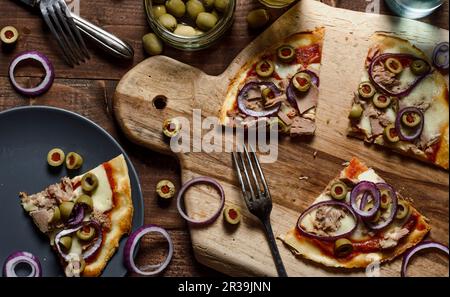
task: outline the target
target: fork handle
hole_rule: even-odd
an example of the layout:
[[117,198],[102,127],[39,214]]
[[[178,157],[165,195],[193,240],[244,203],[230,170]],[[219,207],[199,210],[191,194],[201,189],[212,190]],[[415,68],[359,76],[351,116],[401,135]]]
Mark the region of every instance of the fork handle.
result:
[[285,277],[289,276],[287,274],[283,263],[277,246],[270,221],[270,217],[265,220],[261,220],[264,227],[269,243],[270,248],[275,264],[277,271],[279,277]]
[[76,25],[79,29],[82,32],[98,44],[105,50],[115,56],[121,58],[128,59],[132,59],[134,55],[134,51],[132,47],[114,35],[106,31],[86,20],[76,14],[72,13],[71,15]]

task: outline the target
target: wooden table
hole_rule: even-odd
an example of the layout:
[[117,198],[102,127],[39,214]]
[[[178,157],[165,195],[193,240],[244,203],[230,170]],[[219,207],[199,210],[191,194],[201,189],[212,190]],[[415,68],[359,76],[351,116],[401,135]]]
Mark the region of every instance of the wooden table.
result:
[[[131,62],[115,60],[89,44],[92,58],[89,62],[75,68],[67,66],[60,55],[55,41],[39,16],[9,0],[0,0],[0,28],[7,25],[12,25],[19,29],[21,37],[16,48],[11,52],[0,52],[0,111],[18,106],[33,105],[48,105],[71,110],[89,118],[99,124],[118,140],[128,153],[139,174],[144,197],[145,209],[145,223],[156,224],[168,229],[173,239],[175,247],[174,258],[163,276],[220,276],[220,274],[196,262],[193,255],[187,226],[178,214],[174,201],[166,205],[159,204],[154,188],[158,180],[165,178],[173,180],[178,188],[180,187],[179,168],[176,160],[147,150],[130,143],[120,132],[111,113],[111,101],[117,81],[132,67],[145,58],[141,43],[141,37],[150,30],[145,16],[142,0],[99,0],[95,1],[81,0],[81,15],[128,41],[135,49],[135,59]],[[207,50],[191,53],[180,51],[166,47],[164,54],[196,67],[209,74],[220,74],[234,58],[260,31],[248,31],[245,19],[248,11],[261,5],[255,0],[240,0],[237,6],[236,19],[232,28],[220,43]],[[54,64],[56,72],[55,82],[50,91],[38,98],[28,98],[18,94],[12,89],[7,76],[8,66],[13,56],[22,50],[38,50],[46,54]],[[137,261],[142,264],[157,263],[163,256],[163,248],[153,248],[165,244],[158,239],[145,237]],[[382,0],[329,1],[322,1],[330,4],[335,2],[336,6],[359,11],[365,11],[368,4],[374,1],[380,2],[380,12],[390,14]],[[28,86],[36,85],[43,75],[40,69],[32,66],[18,68],[17,75],[21,83]],[[423,21],[448,29],[449,4],[447,0],[443,7]],[[271,10],[273,22],[284,10]]]

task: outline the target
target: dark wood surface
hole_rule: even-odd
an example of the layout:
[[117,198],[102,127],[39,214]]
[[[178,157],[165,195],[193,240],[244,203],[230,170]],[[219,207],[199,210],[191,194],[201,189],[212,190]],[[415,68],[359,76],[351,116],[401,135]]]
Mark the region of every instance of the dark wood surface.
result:
[[[173,180],[178,188],[180,187],[179,168],[176,160],[147,150],[130,143],[120,132],[110,111],[110,103],[117,81],[134,65],[146,58],[141,45],[141,37],[150,30],[145,16],[142,0],[99,0],[95,1],[81,0],[81,15],[126,40],[134,47],[136,54],[132,62],[115,60],[89,44],[92,58],[89,62],[75,68],[68,67],[61,58],[56,44],[40,17],[25,7],[16,5],[15,1],[7,0],[0,0],[0,28],[7,25],[12,25],[19,29],[21,36],[16,48],[11,52],[0,51],[0,111],[18,106],[31,105],[49,105],[71,110],[89,118],[103,127],[120,142],[129,155],[139,174],[144,197],[145,209],[145,223],[157,224],[169,230],[175,245],[174,257],[168,269],[164,272],[163,276],[220,276],[220,274],[197,263],[193,255],[188,230],[184,221],[179,217],[174,201],[166,206],[159,203],[154,189],[158,180],[165,178]],[[247,29],[245,18],[248,11],[261,5],[255,0],[240,0],[237,6],[235,22],[232,28],[217,45],[204,51],[189,53],[176,50],[166,47],[164,54],[196,67],[209,74],[218,74],[224,71],[233,58],[261,31],[252,31]],[[8,66],[13,56],[22,50],[40,50],[46,54],[54,64],[56,73],[55,83],[49,92],[37,98],[29,98],[19,95],[12,89],[7,76]],[[161,247],[164,243],[155,238],[145,238],[138,259],[138,263],[145,264],[155,263],[164,256]],[[22,84],[31,86],[37,84],[42,76],[42,71],[33,67],[22,67],[17,73]],[[448,30],[448,17],[449,5],[447,0],[443,7],[429,17],[422,20]],[[364,0],[346,1],[328,1],[322,2],[334,3],[339,7],[360,11],[365,11],[368,2]],[[272,21],[281,14],[283,10],[271,10]],[[381,13],[390,13],[381,0]]]

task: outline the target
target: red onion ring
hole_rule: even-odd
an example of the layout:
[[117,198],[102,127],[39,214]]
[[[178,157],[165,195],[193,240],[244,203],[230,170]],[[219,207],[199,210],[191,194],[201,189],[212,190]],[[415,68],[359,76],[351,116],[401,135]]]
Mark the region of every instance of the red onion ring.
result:
[[426,60],[419,58],[409,54],[401,54],[385,53],[387,54],[382,54],[374,58],[371,63],[369,67],[368,72],[370,80],[377,89],[381,90],[382,93],[392,96],[397,97],[402,97],[407,96],[418,83],[430,73],[432,67],[429,67],[429,71],[417,77],[411,84],[408,88],[404,90],[397,93],[391,91],[379,83],[375,82],[373,75],[373,69],[376,64],[390,58],[408,59],[415,60],[420,60],[424,62],[430,66]]
[[[350,196],[350,203],[352,208],[364,221],[372,219],[375,215],[379,209],[380,205],[380,193],[377,187],[374,183],[367,181],[360,181],[352,190]],[[367,196],[364,194],[368,192],[372,196],[372,200],[374,204],[373,208],[367,211],[364,211],[363,203],[365,204],[367,201]],[[361,194],[363,194],[363,197],[359,206],[357,204],[357,197]]]
[[[42,94],[50,88],[53,83],[55,74],[53,66],[49,59],[43,54],[37,51],[27,51],[18,55],[14,58],[10,64],[9,69],[9,78],[14,88],[20,93],[27,96],[37,96]],[[16,80],[14,74],[15,69],[19,63],[23,61],[28,59],[35,60],[41,64],[45,71],[45,76],[42,82],[38,86],[31,88],[25,88],[21,86]]]
[[[199,177],[192,179],[183,185],[178,194],[177,201],[177,207],[180,214],[186,221],[193,225],[207,225],[213,223],[217,219],[221,212],[224,206],[225,201],[225,197],[223,188],[218,182],[213,179],[209,177]],[[181,205],[185,192],[192,186],[199,183],[213,185],[218,191],[220,195],[220,200],[221,198],[219,209],[209,218],[203,221],[195,220],[190,218],[182,209],[182,205]]]
[[300,73],[307,73],[311,78],[311,82],[317,87],[319,87],[320,81],[319,77],[313,72],[309,70],[304,70],[298,72],[292,77],[288,86],[286,89],[286,95],[289,102],[292,106],[298,110],[297,101],[295,100],[299,97],[297,95],[298,93],[293,84],[293,80],[295,76],[296,75]]
[[[398,135],[399,135],[400,139],[406,141],[412,141],[420,136],[423,130],[424,126],[424,116],[423,112],[419,109],[411,106],[412,107],[406,107],[400,110],[397,115],[395,123],[395,127]],[[404,114],[408,112],[412,112],[418,114],[421,120],[418,126],[410,129],[415,129],[415,133],[411,135],[406,135],[402,130],[402,121],[401,119],[403,115]]]
[[[391,199],[391,212],[389,216],[384,222],[378,224],[369,221],[365,222],[368,227],[373,230],[380,230],[384,228],[390,224],[394,219],[397,211],[398,201],[398,199],[395,191],[393,187],[390,185],[386,183],[377,183],[376,185],[379,190],[381,190],[385,189],[389,191],[391,195],[390,197]],[[381,201],[381,196],[380,199]]]
[[[334,200],[327,200],[329,201],[324,201],[314,204],[305,210],[300,216],[297,222],[297,229],[303,236],[315,239],[326,241],[334,241],[340,238],[345,237],[351,234],[356,230],[358,222],[358,217],[354,210],[348,205],[346,203]],[[343,208],[347,210],[353,217],[355,221],[355,226],[350,230],[346,232],[339,235],[331,236],[320,236],[316,234],[311,233],[303,229],[301,225],[301,221],[312,211],[317,208],[321,207],[323,206],[334,206]]]
[[437,68],[441,70],[448,70],[449,66],[449,43],[447,42],[442,42],[437,45],[434,49],[433,54],[433,63],[436,67]]
[[[163,271],[167,267],[171,260],[173,256],[173,243],[171,238],[167,231],[157,226],[153,225],[148,225],[139,228],[129,236],[125,245],[124,252],[124,260],[126,267],[127,265],[128,270],[142,275],[148,276],[155,275]],[[155,265],[148,265],[143,268],[157,268],[156,270],[148,271],[144,271],[136,266],[134,259],[134,254],[137,246],[139,242],[144,235],[153,232],[159,233],[165,237],[168,243],[169,247],[168,254],[166,258],[161,264]]]
[[279,96],[283,93],[275,86],[275,84],[271,82],[250,82],[245,84],[239,92],[237,99],[238,107],[241,112],[249,116],[258,117],[268,117],[278,112],[281,106],[281,102],[280,102],[271,108],[261,111],[257,111],[247,108],[244,102],[246,99],[246,95],[251,89],[258,88],[261,86],[265,86],[270,89],[274,92],[275,96]]
[[67,222],[69,227],[78,226],[83,221],[85,214],[85,208],[83,204],[76,203],[70,217]]
[[403,277],[407,277],[407,273],[406,275],[408,265],[411,258],[418,252],[422,250],[429,249],[437,249],[449,255],[449,248],[440,243],[429,241],[425,241],[408,250],[403,257],[401,269],[401,276]]
[[8,256],[4,264],[3,269],[3,277],[20,277],[16,273],[15,269],[18,264],[24,263],[28,265],[31,269],[30,274],[23,277],[42,277],[42,270],[40,262],[38,258],[32,254],[28,252],[23,251],[13,252],[10,256]]

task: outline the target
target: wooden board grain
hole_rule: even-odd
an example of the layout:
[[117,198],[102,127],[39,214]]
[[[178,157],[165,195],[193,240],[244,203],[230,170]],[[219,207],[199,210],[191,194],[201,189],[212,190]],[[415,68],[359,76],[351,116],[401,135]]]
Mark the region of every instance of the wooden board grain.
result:
[[[432,230],[430,238],[448,244],[448,173],[427,165],[365,145],[357,140],[345,137],[348,122],[347,118],[353,91],[358,83],[370,36],[376,31],[392,32],[411,41],[428,53],[438,41],[448,40],[448,31],[418,22],[385,16],[367,14],[332,8],[311,0],[303,0],[291,9],[238,55],[224,73],[218,76],[209,76],[199,70],[166,57],[156,57],[145,60],[124,76],[117,87],[114,99],[115,114],[124,133],[134,142],[163,153],[172,153],[161,132],[161,126],[164,119],[180,116],[192,118],[192,109],[201,109],[203,117],[216,115],[221,106],[229,80],[249,58],[284,37],[296,32],[322,26],[326,27],[321,74],[321,83],[316,136],[309,142],[282,140],[277,163],[263,165],[271,189],[274,203],[272,215],[273,230],[277,234],[282,234],[294,226],[300,212],[305,209],[342,168],[342,163],[355,155],[374,168],[405,195],[414,198],[416,207],[431,219]],[[191,236],[195,254],[199,261],[222,272],[232,275],[276,275],[268,246],[258,221],[246,211],[238,188],[229,153],[202,153],[177,154],[181,166],[183,182],[200,175],[207,175],[219,180],[225,190],[227,204],[239,206],[243,210],[244,220],[237,230],[228,230],[221,218],[207,228],[191,228]],[[301,259],[297,259],[279,242],[280,251],[289,275],[294,276],[329,275],[343,274],[350,275],[363,275],[362,271],[340,271],[330,270]],[[192,217],[201,217],[213,209],[217,199],[210,188],[196,186],[186,194],[186,209]],[[447,264],[443,261],[436,262],[432,256],[427,256],[411,270],[418,274],[448,274]],[[400,260],[382,266],[381,275],[399,276]],[[158,110],[152,105],[153,98],[163,95],[168,99],[166,108]],[[300,180],[299,176],[309,176],[308,180]]]

